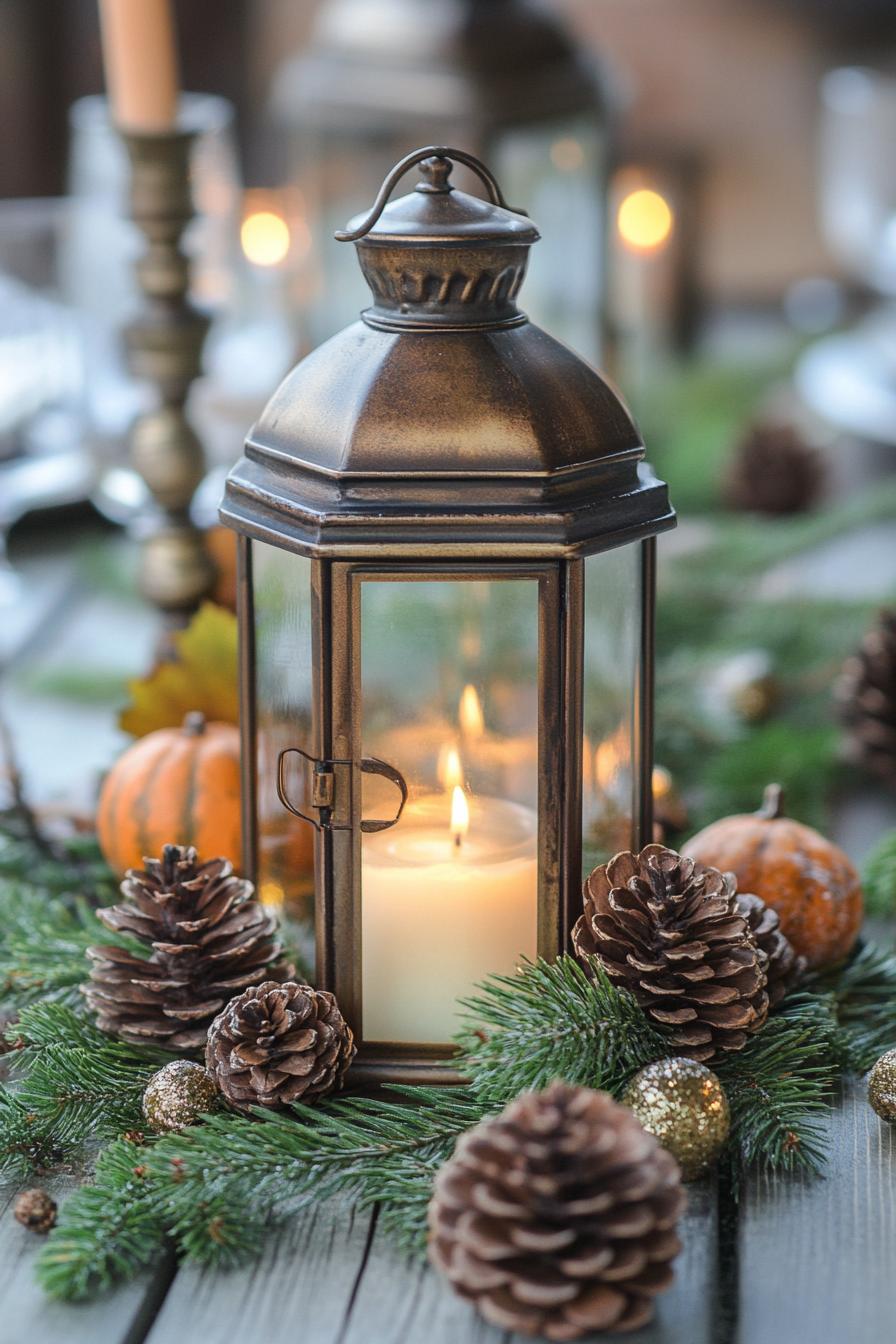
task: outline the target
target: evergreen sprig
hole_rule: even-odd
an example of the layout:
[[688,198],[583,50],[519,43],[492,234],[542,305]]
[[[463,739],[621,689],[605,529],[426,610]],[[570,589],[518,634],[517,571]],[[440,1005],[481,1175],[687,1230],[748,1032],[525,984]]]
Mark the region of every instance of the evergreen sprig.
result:
[[867,1071],[883,1051],[896,1047],[896,955],[869,942],[860,945],[845,965],[815,976],[809,982],[809,986],[816,994],[829,997],[832,1013],[837,1025],[833,1046],[834,1058],[842,1069],[859,1073]]
[[731,1110],[733,1142],[745,1166],[755,1162],[786,1172],[800,1168],[816,1173],[823,1167],[826,1153],[824,1116],[830,1110],[834,1082],[837,1075],[835,1041],[837,1030],[828,999],[810,994],[798,993],[789,997],[780,1009],[740,1052],[729,1055],[715,1067],[725,1089]]
[[164,1212],[153,1183],[147,1179],[143,1148],[128,1140],[118,1139],[109,1144],[99,1157],[93,1179],[65,1203],[63,1215],[37,1261],[37,1279],[50,1296],[77,1302],[107,1289],[155,1261],[164,1251],[167,1235]]
[[13,1073],[23,1079],[16,1093],[17,1099],[51,1133],[59,1150],[73,1157],[90,1137],[114,1137],[127,1129],[142,1126],[142,1095],[153,1072],[173,1057],[159,1050],[131,1046],[109,1039],[88,1019],[62,1003],[46,1002],[24,1008],[15,1027],[24,1045],[13,1057]]
[[887,833],[866,861],[862,874],[862,885],[867,911],[871,914],[884,917],[896,916],[896,829]]
[[471,1079],[473,1090],[487,1101],[503,1105],[524,1090],[543,1088],[558,1076],[568,1083],[604,1089],[618,1095],[636,1069],[667,1054],[666,1042],[652,1027],[632,996],[614,985],[595,961],[589,975],[575,959],[565,956],[550,964],[542,959],[524,963],[518,975],[490,977],[477,996],[461,1003],[468,1019],[457,1040],[462,1053],[457,1068]]

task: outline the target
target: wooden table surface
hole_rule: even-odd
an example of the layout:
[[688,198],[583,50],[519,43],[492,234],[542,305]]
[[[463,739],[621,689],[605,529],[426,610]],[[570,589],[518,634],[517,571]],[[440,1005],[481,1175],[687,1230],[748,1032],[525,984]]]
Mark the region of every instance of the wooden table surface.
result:
[[[226,1274],[179,1268],[167,1259],[141,1279],[88,1305],[49,1303],[35,1286],[31,1266],[41,1242],[8,1214],[17,1188],[7,1185],[0,1195],[0,1342],[8,1344],[280,1344],[519,1344],[521,1340],[486,1325],[427,1268],[397,1255],[377,1230],[376,1217],[340,1205],[306,1211],[268,1242],[258,1262]],[[876,1344],[896,1334],[896,1129],[882,1124],[866,1103],[862,1083],[853,1082],[830,1117],[831,1153],[826,1176],[813,1179],[761,1177],[747,1181],[736,1217],[721,1212],[712,1178],[691,1185],[674,1286],[658,1301],[655,1323],[627,1338],[638,1344]],[[58,1177],[48,1187],[61,1199],[77,1184],[72,1177]]]
[[[747,1178],[736,1214],[727,1199],[720,1205],[713,1179],[691,1185],[675,1284],[658,1302],[654,1324],[627,1338],[637,1344],[872,1344],[896,1337],[896,1129],[885,1126],[868,1107],[861,1081],[853,1080],[828,1119],[832,1143],[827,1175],[816,1179]],[[377,1229],[376,1217],[340,1206],[303,1212],[283,1233],[270,1239],[257,1262],[231,1274],[205,1273],[164,1260],[153,1272],[89,1305],[49,1303],[35,1284],[31,1266],[42,1242],[10,1216],[17,1187],[0,1184],[0,1344],[396,1344],[520,1344],[520,1339],[487,1326],[428,1269],[397,1255]],[[32,566],[44,583],[31,607],[36,619],[3,650],[15,672],[5,693],[7,718],[16,725],[27,774],[55,788],[67,782],[62,776],[41,777],[43,767],[84,771],[112,758],[117,741],[107,705],[56,707],[46,690],[46,672],[80,661],[107,678],[111,670],[136,675],[146,663],[153,627],[147,614],[114,593],[103,593],[44,554]],[[834,832],[858,862],[896,820],[896,802],[878,792],[841,803]],[[61,1201],[77,1186],[74,1176],[59,1176],[45,1183]],[[43,693],[28,671],[41,668]],[[72,740],[76,723],[84,740]],[[61,733],[67,750],[57,752]]]

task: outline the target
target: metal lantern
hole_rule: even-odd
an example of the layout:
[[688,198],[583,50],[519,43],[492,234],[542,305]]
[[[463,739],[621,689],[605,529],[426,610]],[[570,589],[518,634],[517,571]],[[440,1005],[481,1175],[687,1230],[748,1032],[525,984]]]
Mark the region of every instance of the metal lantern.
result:
[[[674,523],[665,488],[645,467],[639,433],[602,376],[526,318],[515,303],[537,232],[530,219],[508,209],[492,174],[462,151],[432,147],[410,154],[390,173],[369,213],[336,236],[353,241],[374,301],[359,320],[302,360],[273,396],[229,479],[221,516],[239,532],[245,849],[264,897],[308,902],[319,983],[334,991],[361,1044],[356,1073],[368,1079],[448,1078],[457,1001],[490,973],[512,973],[523,956],[552,958],[566,947],[584,871],[607,854],[649,840],[655,534]],[[481,178],[488,200],[452,189],[450,174],[458,162]],[[410,194],[387,205],[393,186],[417,163],[422,178]]]
[[[352,258],[342,250],[315,246],[371,199],[388,166],[412,145],[443,138],[470,149],[493,167],[511,203],[525,202],[544,230],[545,240],[533,262],[526,291],[531,315],[588,358],[600,358],[604,314],[609,101],[604,77],[593,55],[584,51],[559,16],[532,0],[334,0],[324,0],[307,51],[283,64],[273,87],[272,114],[285,136],[289,182],[299,187],[313,235],[305,260],[305,314],[310,342],[315,345],[354,318],[366,298]],[[473,186],[460,170],[460,186]]]

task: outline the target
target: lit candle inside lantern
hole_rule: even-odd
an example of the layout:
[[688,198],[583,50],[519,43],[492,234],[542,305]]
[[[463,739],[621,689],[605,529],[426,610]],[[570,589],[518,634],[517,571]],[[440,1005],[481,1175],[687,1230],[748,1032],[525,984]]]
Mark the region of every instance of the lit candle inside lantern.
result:
[[396,828],[362,837],[362,949],[363,1035],[367,1041],[413,1041],[448,1042],[459,1026],[457,1000],[473,993],[475,985],[492,973],[513,974],[523,956],[533,958],[537,951],[537,816],[530,808],[493,797],[468,799],[458,783],[448,796],[431,796],[409,804]]
[[177,61],[170,0],[99,0],[104,61],[112,119],[118,127],[131,132],[158,133],[170,130],[176,122],[178,97]]

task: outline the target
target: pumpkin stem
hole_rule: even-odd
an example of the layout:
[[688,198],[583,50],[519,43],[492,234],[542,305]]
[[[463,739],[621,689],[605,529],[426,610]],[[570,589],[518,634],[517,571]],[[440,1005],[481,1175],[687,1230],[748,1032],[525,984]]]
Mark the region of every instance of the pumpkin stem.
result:
[[205,714],[201,711],[191,711],[186,714],[183,723],[183,731],[190,736],[199,736],[204,733],[206,726]]
[[780,818],[783,814],[783,789],[778,783],[772,783],[765,787],[762,804],[756,815],[764,819],[771,820]]

